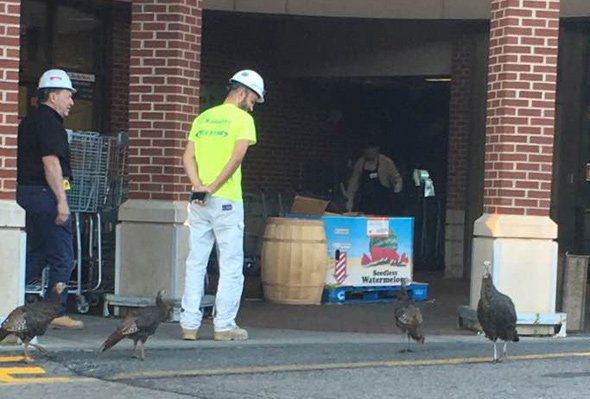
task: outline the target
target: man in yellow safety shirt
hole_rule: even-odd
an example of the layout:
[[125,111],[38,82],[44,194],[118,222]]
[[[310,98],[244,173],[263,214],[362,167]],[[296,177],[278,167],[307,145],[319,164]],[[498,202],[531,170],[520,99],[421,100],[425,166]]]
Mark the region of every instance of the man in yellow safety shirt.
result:
[[247,331],[238,327],[235,321],[239,308],[243,285],[243,260],[244,212],[241,183],[241,165],[249,146],[256,144],[256,128],[251,114],[256,103],[263,103],[265,94],[264,81],[259,74],[251,70],[242,70],[235,74],[230,80],[224,103],[203,112],[193,121],[183,157],[185,171],[193,187],[189,216],[190,236],[190,248],[186,263],[185,287],[183,296],[180,322],[184,340],[196,340],[202,317],[200,305],[204,290],[204,282],[209,256],[215,241],[218,251],[219,279],[215,302],[214,339],[221,341],[248,339]]

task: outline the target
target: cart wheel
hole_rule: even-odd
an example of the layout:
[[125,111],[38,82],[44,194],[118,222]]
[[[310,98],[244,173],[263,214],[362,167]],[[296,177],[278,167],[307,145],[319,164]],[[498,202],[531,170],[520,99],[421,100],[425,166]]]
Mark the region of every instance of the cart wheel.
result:
[[87,297],[91,307],[95,307],[99,305],[100,301],[100,295],[96,294],[88,294]]
[[76,300],[76,308],[79,313],[85,314],[89,311],[90,307],[90,305],[84,296],[78,296]]
[[40,300],[40,296],[36,294],[26,294],[25,297],[25,303],[30,304],[37,302]]

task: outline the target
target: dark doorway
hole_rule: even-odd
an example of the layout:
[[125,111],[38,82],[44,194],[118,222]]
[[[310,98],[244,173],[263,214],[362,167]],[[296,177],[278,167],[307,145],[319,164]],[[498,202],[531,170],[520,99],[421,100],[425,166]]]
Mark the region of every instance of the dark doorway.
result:
[[[415,218],[415,231],[414,266],[416,270],[444,270],[444,224],[447,172],[448,119],[450,91],[448,79],[433,79],[422,77],[382,78],[371,78],[317,79],[313,86],[322,85],[326,106],[332,108],[331,116],[341,118],[342,138],[346,143],[354,143],[348,147],[349,165],[360,156],[363,143],[367,141],[378,142],[382,153],[394,161],[404,180],[402,193],[396,196],[399,202],[395,216],[410,216]],[[336,175],[328,168],[310,168],[307,174],[305,186],[310,187],[323,181],[347,178],[341,167]],[[412,175],[415,169],[428,170],[435,187],[435,197],[424,198],[423,187],[415,187]],[[322,177],[322,173],[331,175]]]

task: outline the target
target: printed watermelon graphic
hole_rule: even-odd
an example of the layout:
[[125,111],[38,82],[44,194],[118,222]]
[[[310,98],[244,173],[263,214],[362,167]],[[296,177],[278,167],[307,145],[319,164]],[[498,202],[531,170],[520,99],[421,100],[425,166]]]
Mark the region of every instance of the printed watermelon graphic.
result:
[[393,230],[390,230],[388,237],[382,238],[371,238],[370,243],[370,254],[364,254],[361,260],[361,264],[366,267],[373,267],[383,265],[404,266],[409,262],[409,258],[406,253],[399,254],[397,250],[398,246],[397,236]]

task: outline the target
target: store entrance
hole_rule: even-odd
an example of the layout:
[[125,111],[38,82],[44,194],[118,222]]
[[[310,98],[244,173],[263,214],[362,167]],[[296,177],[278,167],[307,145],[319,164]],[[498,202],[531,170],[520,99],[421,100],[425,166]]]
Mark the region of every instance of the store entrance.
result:
[[[443,78],[397,77],[393,78],[351,78],[314,80],[313,86],[321,85],[332,109],[327,111],[330,117],[339,119],[338,124],[341,128],[341,138],[348,143],[356,143],[348,149],[349,159],[342,162],[339,167],[327,167],[320,163],[309,165],[305,172],[304,187],[311,189],[317,186],[316,193],[322,194],[321,187],[338,187],[339,182],[345,185],[351,171],[350,167],[361,154],[363,143],[369,141],[378,143],[382,153],[394,161],[403,178],[403,191],[395,196],[396,204],[393,216],[409,216],[415,218],[415,270],[444,270],[444,226],[448,155],[447,146],[448,140],[449,80]],[[434,196],[424,196],[424,184],[416,186],[413,176],[415,170],[427,171],[434,184]]]

